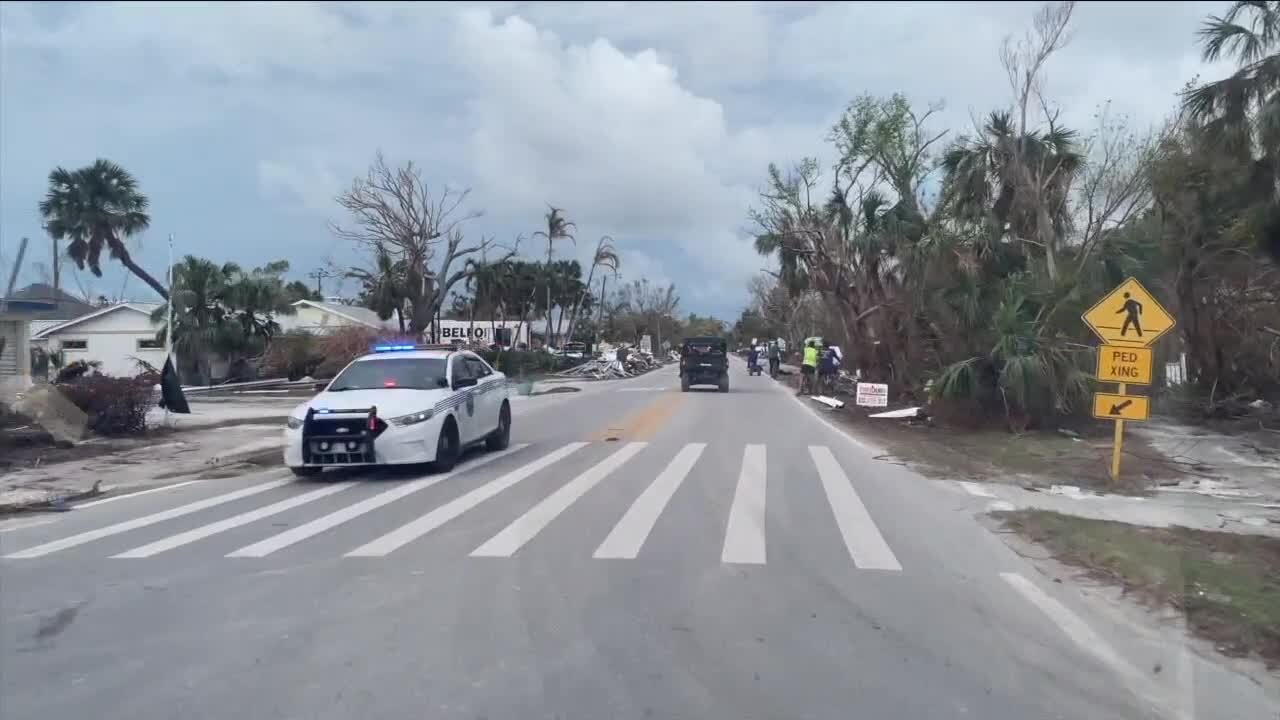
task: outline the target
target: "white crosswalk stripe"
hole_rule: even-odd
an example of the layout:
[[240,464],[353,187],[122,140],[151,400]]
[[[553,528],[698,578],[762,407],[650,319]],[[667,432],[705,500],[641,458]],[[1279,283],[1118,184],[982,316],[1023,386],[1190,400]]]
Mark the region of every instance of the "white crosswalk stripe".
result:
[[473,470],[525,448],[528,444],[517,444],[502,452],[484,455],[448,473],[424,477],[383,492],[261,541],[229,553],[226,557],[263,557],[356,518],[367,513],[437,484],[458,474]]
[[345,482],[315,490],[220,521],[206,525],[181,533],[117,554],[112,558],[146,558],[196,541],[285,511],[348,489],[356,485],[356,482]]
[[[307,541],[337,527],[350,524],[363,543],[343,556],[351,558],[382,558],[422,538],[526,479],[539,476],[546,480],[567,477],[561,463],[590,447],[591,465],[539,499],[469,553],[474,558],[512,558],[532,543],[552,543],[552,538],[539,539],[550,526],[581,516],[569,511],[590,492],[608,505],[604,512],[619,512],[591,556],[603,560],[636,560],[673,504],[711,499],[711,525],[723,528],[720,562],[730,565],[765,565],[767,561],[768,452],[765,444],[745,444],[731,498],[705,496],[706,489],[717,485],[700,482],[704,495],[679,493],[689,478],[717,477],[736,468],[703,460],[708,443],[691,443],[668,447],[639,441],[616,445],[573,442],[488,474],[475,487],[453,499],[415,512],[408,521],[380,527],[385,517],[374,512],[398,502],[414,502],[422,491],[528,449],[528,444],[515,445],[501,452],[481,454],[447,473],[416,478],[350,501],[355,487],[371,488],[359,479],[317,486],[297,485],[291,478],[266,482],[35,545],[3,556],[7,560],[24,560],[53,554],[187,516],[193,517],[163,537],[109,556],[115,559],[149,559],[288,512],[304,514],[281,531],[269,529],[252,542],[224,555],[228,558],[264,558]],[[820,523],[816,534],[787,527],[789,544],[801,540],[842,543],[857,570],[902,571],[902,566],[833,451],[824,445],[806,447],[814,472],[802,471],[794,464],[799,448],[781,449],[780,466],[794,468],[788,482],[778,484],[773,493],[791,493],[796,479],[820,485],[835,524]],[[51,522],[0,528],[8,542],[29,532],[46,540],[60,526]],[[222,519],[204,519],[195,514],[260,495],[259,504]],[[337,497],[339,502],[322,513],[311,508],[321,500]],[[292,485],[289,497],[268,499],[265,493]],[[108,506],[127,513],[128,504]],[[634,497],[627,488],[644,486]],[[596,538],[582,537],[573,542],[590,542]],[[106,517],[120,516],[104,508]],[[642,478],[636,473],[656,473]]]
[[822,446],[810,446],[809,451],[817,469],[843,539],[848,550],[858,568],[901,571],[902,567],[885,541],[851,483],[829,448]]
[[477,557],[509,557],[521,548],[558,516],[614,470],[625,463],[648,444],[643,442],[631,442],[557,490],[470,554]]
[[661,514],[707,445],[700,443],[686,445],[637,499],[592,556],[603,559],[634,559]]
[[172,519],[271,490],[292,483],[291,478],[256,485],[229,493],[198,501],[167,510],[89,531],[6,555],[5,559],[26,559],[38,557]]
[[765,526],[766,476],[766,453],[764,445],[747,445],[744,451],[739,479],[730,511],[722,554],[722,563],[764,564],[766,560]]
[[376,557],[383,556],[419,538],[526,478],[583,448],[590,444],[585,442],[574,442],[566,445],[551,453],[493,480],[405,525],[348,553],[347,557]]

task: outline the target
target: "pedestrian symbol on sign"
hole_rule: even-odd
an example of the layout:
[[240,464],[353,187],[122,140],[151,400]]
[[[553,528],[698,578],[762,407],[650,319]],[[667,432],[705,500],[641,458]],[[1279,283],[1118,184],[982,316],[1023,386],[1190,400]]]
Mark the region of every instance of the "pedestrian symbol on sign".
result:
[[1116,314],[1126,313],[1121,330],[1121,337],[1126,336],[1129,328],[1133,327],[1138,337],[1142,337],[1143,334],[1141,326],[1140,317],[1143,309],[1141,303],[1131,297],[1131,293],[1125,292],[1122,296],[1126,299],[1121,308]]

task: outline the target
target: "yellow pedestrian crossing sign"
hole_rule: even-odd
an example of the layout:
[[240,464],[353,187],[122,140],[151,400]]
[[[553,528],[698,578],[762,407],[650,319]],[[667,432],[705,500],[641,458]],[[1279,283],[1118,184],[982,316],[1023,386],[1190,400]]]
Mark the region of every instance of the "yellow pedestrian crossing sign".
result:
[[1160,337],[1174,327],[1176,321],[1136,279],[1128,278],[1085,313],[1082,318],[1092,331],[1107,344],[1135,347],[1148,347]]

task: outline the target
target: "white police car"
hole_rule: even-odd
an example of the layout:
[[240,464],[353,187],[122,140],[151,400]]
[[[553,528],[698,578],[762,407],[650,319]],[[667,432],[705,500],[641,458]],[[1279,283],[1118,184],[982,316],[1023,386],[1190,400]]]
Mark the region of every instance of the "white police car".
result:
[[296,476],[313,475],[325,467],[433,463],[439,471],[451,469],[465,447],[482,442],[492,451],[508,447],[511,428],[511,411],[507,378],[474,353],[445,346],[388,345],[375,347],[374,352],[351,361],[318,395],[295,409],[288,419],[285,433],[284,462]]

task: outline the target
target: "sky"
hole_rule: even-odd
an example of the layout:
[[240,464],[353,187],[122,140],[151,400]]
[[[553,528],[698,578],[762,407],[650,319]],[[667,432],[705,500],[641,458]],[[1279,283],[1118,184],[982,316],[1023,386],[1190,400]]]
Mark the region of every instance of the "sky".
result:
[[[0,273],[6,282],[20,236],[33,239],[20,285],[46,277],[51,251],[36,209],[52,167],[80,167],[104,156],[130,169],[151,201],[151,228],[131,241],[136,261],[162,278],[170,232],[177,251],[250,266],[287,258],[297,279],[330,262],[345,266],[366,262],[349,243],[333,237],[328,223],[345,219],[334,200],[381,150],[392,165],[413,161],[433,188],[470,188],[467,207],[483,214],[465,226],[469,237],[493,236],[507,244],[538,229],[549,204],[560,207],[577,226],[577,244],[556,251],[587,262],[598,238],[609,234],[622,255],[621,279],[676,284],[682,311],[735,319],[747,300],[746,282],[771,262],[753,252],[748,214],[771,161],[786,166],[807,155],[832,160],[825,136],[849,101],[861,94],[904,93],[918,108],[941,103],[929,126],[954,136],[972,128],[973,118],[1010,104],[1010,91],[997,54],[1003,37],[1027,31],[1039,3],[445,3],[4,3],[0,7]],[[1045,92],[1067,125],[1088,130],[1102,105],[1139,128],[1158,123],[1175,108],[1177,92],[1194,77],[1221,78],[1226,69],[1202,65],[1194,32],[1207,15],[1221,13],[1228,3],[1081,2],[1076,10],[1070,44],[1047,67]],[[63,286],[115,298],[153,300],[152,291],[111,262],[102,278],[66,271]],[[355,294],[354,281],[326,280],[325,294]],[[546,248],[526,240],[521,250],[537,256]]]

